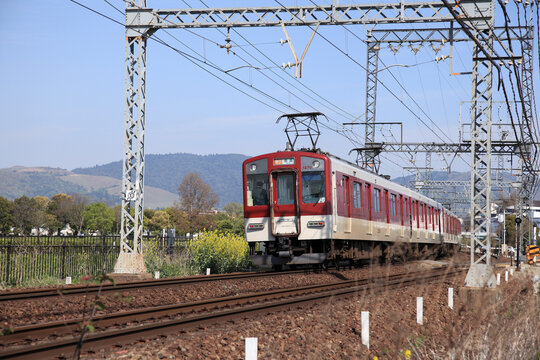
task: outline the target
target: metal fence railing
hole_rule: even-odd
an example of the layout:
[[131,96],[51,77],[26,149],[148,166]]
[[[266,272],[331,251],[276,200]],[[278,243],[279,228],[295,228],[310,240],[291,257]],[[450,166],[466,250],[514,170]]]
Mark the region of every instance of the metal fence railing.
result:
[[[120,237],[116,236],[69,237],[57,236],[0,236],[0,284],[17,285],[30,281],[50,278],[63,279],[68,276],[75,278],[91,275],[100,275],[104,270],[107,274],[112,272],[120,250]],[[164,254],[174,254],[187,247],[187,240],[183,237],[172,239],[166,236],[145,237],[145,243],[152,243],[155,249]]]

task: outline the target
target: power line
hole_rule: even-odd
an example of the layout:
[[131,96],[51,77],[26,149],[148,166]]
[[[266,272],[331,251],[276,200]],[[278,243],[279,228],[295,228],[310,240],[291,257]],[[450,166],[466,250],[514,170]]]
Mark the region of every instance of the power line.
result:
[[[331,107],[322,103],[311,96],[284,78],[274,71],[271,70],[271,72],[290,85],[314,101],[327,108],[333,111],[337,110],[343,113],[338,115],[351,119],[357,118],[356,117],[328,100],[320,95],[319,93],[314,91],[296,78],[291,75],[283,69],[281,70],[303,87],[330,105]],[[238,31],[233,28],[233,31],[238,35],[252,47],[263,56],[278,68],[282,68],[279,65],[265,54],[246,38]],[[260,63],[263,64],[262,62],[244,49],[241,48],[245,53]],[[204,1],[200,0],[203,5],[208,8],[208,5]],[[191,8],[191,6],[184,0],[182,0],[187,6]],[[224,35],[222,31],[218,29],[215,29],[223,35]],[[238,46],[234,40],[232,42],[237,46]],[[218,18],[223,19],[218,14]]]

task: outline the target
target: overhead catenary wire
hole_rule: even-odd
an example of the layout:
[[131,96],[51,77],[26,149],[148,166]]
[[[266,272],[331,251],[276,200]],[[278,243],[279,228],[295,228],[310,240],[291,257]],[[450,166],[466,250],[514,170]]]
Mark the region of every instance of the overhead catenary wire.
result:
[[[450,5],[447,0],[442,0],[445,5],[451,14],[454,18],[460,25],[465,32],[475,43],[478,49],[486,56],[486,60],[492,63],[493,66],[496,67],[499,72],[499,85],[502,87],[506,102],[509,109],[509,113],[516,137],[519,138],[516,131],[514,121],[511,112],[510,104],[504,81],[501,75],[501,69],[498,63],[494,59],[492,55],[485,49],[480,41],[470,31],[469,26],[474,30],[475,34],[481,34],[482,32],[471,22],[468,27],[456,12],[454,10]],[[505,17],[505,25],[508,36],[509,35],[508,24],[506,16]],[[519,151],[523,159],[524,157],[522,146],[518,146]],[[526,162],[526,167],[531,174],[535,173]],[[504,5],[502,5],[502,0],[498,0],[504,12],[505,10]],[[495,55],[498,56],[496,52],[488,45],[489,50],[492,50]],[[511,46],[511,41],[508,45]],[[489,43],[486,40],[485,43]]]
[[[340,107],[336,105],[320,95],[319,92],[316,92],[310,88],[298,79],[294,77],[283,69],[280,69],[288,76],[297,83],[320,99],[329,105],[325,105],[310,95],[306,93],[294,84],[284,78],[278,73],[274,71],[270,71],[288,84],[292,86],[303,94],[307,96],[321,105],[333,111],[338,111],[335,113],[341,113],[341,116],[351,119],[356,117],[354,115],[344,110]],[[281,68],[278,64],[265,54],[259,49],[251,42],[238,31],[233,28],[232,30],[245,41],[255,50],[277,67]],[[251,54],[244,49],[241,49],[248,55],[260,63],[263,64],[263,63]],[[204,6],[208,8],[208,6],[203,0],[199,0]],[[191,6],[184,0],[181,1],[191,8]],[[219,29],[215,29],[218,31],[223,34],[223,32]],[[231,41],[237,46],[235,41],[231,39]],[[222,19],[221,16],[217,15],[218,18]]]
[[[153,40],[171,49],[187,59],[189,61],[235,89],[255,100],[279,112],[282,112],[280,110],[265,102],[251,95],[226,81],[202,66],[197,61],[203,64],[230,76],[240,82],[244,85],[248,86],[258,92],[262,95],[277,102],[283,106],[287,107],[294,111],[299,112],[299,110],[280,101],[253,86],[248,84],[244,81],[228,73],[223,69],[220,68],[216,65],[209,63],[208,61],[199,59],[180,50],[174,47],[158,37],[154,35],[148,38]],[[124,24],[78,2],[73,0],[72,2],[89,10],[120,25],[125,26]],[[345,137],[354,144],[356,144],[353,139],[352,139],[338,130],[332,128],[323,123],[320,124],[320,125]],[[108,2],[106,2],[118,11],[118,9]],[[197,54],[197,52],[188,47],[193,52]]]
[[[305,88],[329,104],[334,108],[344,113],[335,112],[340,115],[347,117],[354,118],[354,115],[350,114],[318,94],[297,79],[292,77],[290,74],[286,73],[288,75]],[[321,105],[335,111],[335,110],[322,103],[288,81],[272,70],[270,71],[275,74],[290,85]],[[357,146],[357,142],[350,137],[345,129],[342,130],[330,128],[324,124],[320,125],[342,135],[348,139],[355,146]],[[256,50],[273,63],[277,68],[281,68],[279,66],[252,43],[243,36],[237,31],[233,29],[236,33]],[[291,92],[273,79],[264,74],[262,74],[270,80],[286,90],[291,95],[297,98],[301,101],[317,110],[317,109],[295,94]],[[245,53],[260,63],[264,64],[259,60],[244,49],[241,48]],[[338,125],[342,125],[330,116],[326,117],[331,121],[335,122]],[[189,7],[191,7],[185,0],[181,0]],[[200,1],[204,6],[209,7],[201,0]],[[216,28],[216,30],[223,34],[223,32]],[[236,57],[240,55],[235,53]],[[230,41],[236,44],[233,40]],[[222,18],[218,15],[220,19]]]
[[[452,139],[446,135],[444,131],[438,127],[436,123],[431,118],[416,101],[404,87],[401,82],[396,79],[392,71],[390,70],[388,71],[396,82],[400,87],[413,102],[424,114],[437,129],[452,142]],[[442,141],[445,141],[421,119],[414,111],[404,104],[402,100],[396,95],[379,79],[376,80],[397,99],[416,117]],[[368,70],[364,66],[353,59],[336,45],[321,34],[319,33],[317,34],[324,39],[331,45],[359,66],[366,71]],[[340,25],[343,27],[350,33],[359,40],[367,45],[367,41],[361,38],[349,29],[343,25]],[[388,67],[381,58],[380,60],[384,67],[388,68]],[[314,5],[320,7],[320,6],[312,0],[309,1],[314,4]],[[274,0],[281,6],[284,7],[278,0]]]
[[[378,78],[377,81],[410,112],[426,127],[438,138],[443,142],[447,142],[438,134],[444,135],[451,143],[452,140],[431,118],[397,79],[391,70],[388,70],[391,76],[405,93],[428,119],[439,132],[440,133],[435,132],[431,127],[427,125],[423,119],[400,99],[387,85]],[[316,33],[331,45],[365,71],[368,71],[363,65],[359,63],[336,45],[319,32]],[[362,42],[367,44],[366,40],[362,39],[343,25],[340,25],[343,27],[350,33]],[[469,166],[469,162],[460,155],[462,154],[458,154],[458,157]],[[274,1],[284,8],[284,5],[277,0]],[[314,5],[319,7],[321,7],[312,0],[310,0]],[[384,66],[387,66],[382,59],[379,59]],[[305,23],[302,19],[295,15],[300,20]],[[306,24],[308,27],[312,28],[311,26]],[[324,11],[326,10],[320,8]]]
[[[261,91],[252,85],[245,82],[236,77],[232,76],[237,80],[245,85],[248,85],[254,89],[258,92],[270,98],[279,103],[283,106],[287,106],[289,108],[294,111],[299,112],[300,110],[282,102],[267,94]],[[323,123],[320,123],[321,126],[337,133],[345,137],[354,144],[357,144],[350,137],[336,129],[330,127]],[[229,75],[230,70],[226,70],[219,68],[211,62],[204,60],[197,59],[205,64],[209,65]],[[169,32],[165,30],[167,34],[199,56],[202,56],[192,49],[183,42]],[[242,59],[249,66],[253,68],[257,68],[233,52],[230,52]],[[220,45],[219,43],[212,40],[206,37],[202,37],[206,40],[214,43]],[[297,99],[304,102],[306,105],[311,106],[300,98]],[[161,41],[156,35],[151,36],[154,37]],[[177,48],[171,47],[174,50],[178,50]],[[274,110],[279,111],[275,107]],[[276,83],[277,85],[281,84]],[[192,31],[189,32],[193,33]],[[271,78],[268,79],[272,80]]]
[[[199,59],[176,48],[154,35],[147,39],[149,39],[169,48],[185,58],[187,60],[219,80],[232,87],[238,91],[262,104],[271,108],[276,111],[280,111],[280,110],[246,92],[234,85],[221,78],[204,67],[200,64],[203,64],[236,79],[242,83],[259,92],[260,90],[235,77],[229,73],[225,73],[225,70],[211,64],[203,60]],[[68,0],[82,7],[99,15],[124,27],[124,24],[110,17],[79,2],[75,0]],[[274,99],[279,103],[288,108],[288,105],[263,92],[261,94]]]
[[[525,105],[523,102],[523,95],[520,81],[519,80],[519,73],[515,62],[513,62],[513,68],[516,79],[522,107],[522,115],[524,119],[527,124],[528,129],[532,134],[530,126],[526,112]],[[505,24],[505,29],[508,37],[509,47],[512,51],[512,44],[510,38],[510,34],[508,24],[508,20],[509,18],[505,7],[501,0],[498,1],[502,9],[504,14]],[[503,82],[503,90],[507,104],[509,112],[510,118],[516,139],[519,139],[518,134],[508,99],[505,87]],[[526,167],[528,171],[534,178],[537,173],[531,167],[528,161],[525,161],[526,158],[522,148],[521,143],[518,147],[521,157],[524,161]],[[511,83],[511,88],[513,93],[514,101],[516,101],[513,83],[509,72],[509,80]],[[520,26],[519,4],[516,4],[518,12],[518,21]],[[519,116],[519,112],[517,109],[517,104],[514,102],[516,109],[516,116]],[[536,162],[536,158],[533,162]]]
[[[225,70],[222,69],[220,69],[218,70],[223,72]],[[534,127],[534,122],[532,126]],[[250,85],[248,84],[248,86],[252,86]],[[207,63],[202,62],[205,64]],[[285,104],[286,105],[288,106],[289,105]],[[216,68],[215,70],[217,70]],[[513,87],[512,88],[513,90]],[[530,124],[529,125],[530,127]]]

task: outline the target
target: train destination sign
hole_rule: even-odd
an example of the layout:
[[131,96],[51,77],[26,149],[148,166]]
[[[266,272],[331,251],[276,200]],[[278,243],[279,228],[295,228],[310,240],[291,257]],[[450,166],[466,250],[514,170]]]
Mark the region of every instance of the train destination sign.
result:
[[285,165],[294,165],[295,163],[295,159],[293,158],[285,158],[283,159],[274,159],[273,162],[274,166]]

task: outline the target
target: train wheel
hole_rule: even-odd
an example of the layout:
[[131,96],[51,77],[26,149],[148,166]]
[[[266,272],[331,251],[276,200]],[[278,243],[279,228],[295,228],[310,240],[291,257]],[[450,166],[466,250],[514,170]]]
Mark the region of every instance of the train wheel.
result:
[[273,270],[278,271],[282,271],[282,265],[273,265],[272,268]]
[[387,246],[383,244],[380,245],[381,249],[381,255],[379,259],[379,263],[382,265],[388,264],[390,261],[389,250]]
[[328,267],[328,262],[326,259],[324,262],[319,265],[321,270],[324,271],[328,271],[329,265]]

